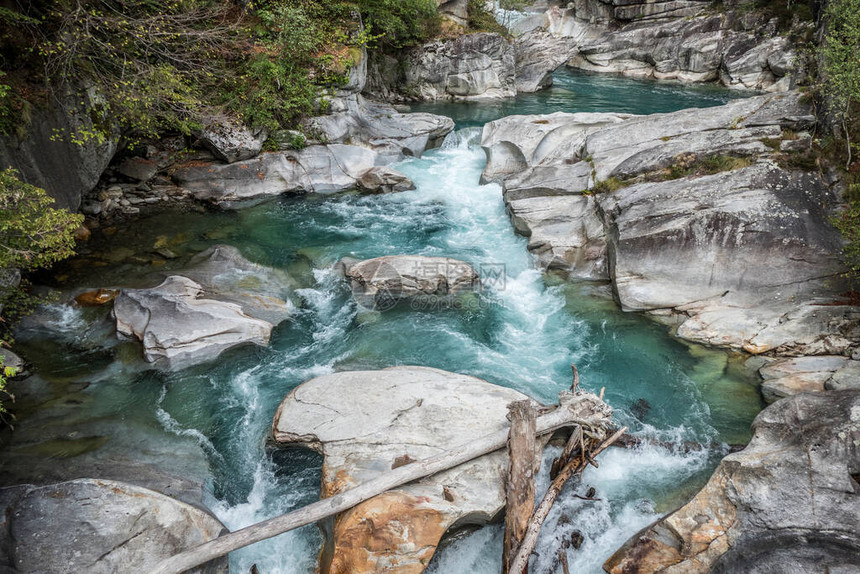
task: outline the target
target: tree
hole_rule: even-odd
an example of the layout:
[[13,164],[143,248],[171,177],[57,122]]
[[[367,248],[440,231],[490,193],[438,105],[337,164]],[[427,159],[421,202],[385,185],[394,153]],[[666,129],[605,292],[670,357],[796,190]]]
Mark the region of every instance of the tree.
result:
[[[55,209],[49,206],[55,201],[41,188],[22,182],[13,168],[0,172],[0,271],[7,272],[14,269],[26,272],[48,267],[54,263],[74,254],[74,232],[83,222],[83,215],[70,213],[64,209]],[[26,305],[28,299],[17,281],[0,288],[0,322],[0,341],[8,339],[8,331],[14,319]]]
[[846,139],[847,153],[847,168],[851,167],[853,151],[852,135],[856,127],[858,106],[860,108],[860,0],[831,0],[827,3],[824,13],[825,33],[820,48],[821,69],[820,87],[829,111],[840,126]]

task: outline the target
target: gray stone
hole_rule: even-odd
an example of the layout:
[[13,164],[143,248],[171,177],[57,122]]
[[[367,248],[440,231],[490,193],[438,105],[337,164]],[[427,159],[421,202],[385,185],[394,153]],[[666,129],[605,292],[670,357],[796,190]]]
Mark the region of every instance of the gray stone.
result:
[[607,280],[606,240],[603,225],[595,210],[596,204],[594,196],[572,195],[563,197],[533,197],[507,202],[516,231],[529,237],[528,249],[537,255],[540,264],[544,269],[561,271],[570,279]]
[[415,185],[411,179],[396,170],[386,167],[374,167],[364,172],[358,177],[357,182],[359,189],[371,193],[385,193],[400,192],[415,189]]
[[273,326],[269,322],[246,315],[240,306],[234,303],[202,298],[204,294],[203,287],[190,279],[179,276],[169,276],[162,284],[150,289],[124,289],[115,299],[113,312],[118,334],[142,341],[145,360],[173,369],[177,369],[212,360],[224,351],[245,344],[267,345]]
[[143,182],[150,180],[156,175],[158,168],[154,161],[137,157],[125,158],[117,167],[115,171],[131,179]]
[[[87,572],[94,574],[112,574],[116,572],[149,572],[160,560],[218,537],[226,530],[218,520],[206,512],[153,491],[124,483],[97,479],[82,479],[48,486],[19,486],[0,490],[0,505],[4,510],[0,528],[0,562],[10,574]],[[200,574],[227,574],[228,562],[225,556],[191,571]]]
[[825,382],[825,388],[832,391],[847,390],[860,390],[860,361],[856,360],[847,361],[845,365],[833,373],[831,377]]
[[[729,11],[727,15],[702,13],[707,3],[692,1],[615,3],[611,13],[607,15],[604,4],[595,0],[578,0],[573,11],[574,26],[568,26],[576,31],[554,51],[573,54],[567,64],[583,70],[616,73],[630,76],[696,82],[719,81],[732,88],[784,91],[793,87],[792,71],[795,54],[792,45],[785,37],[775,35],[769,23],[752,14],[755,20],[746,30],[741,26],[735,13]],[[540,36],[535,35],[536,43],[541,43]]]
[[366,92],[380,100],[403,101],[406,97],[425,100],[466,100],[510,97],[516,95],[515,68],[513,47],[500,35],[493,33],[472,33],[448,40],[435,41],[416,48],[402,55],[394,67],[384,56],[372,62]]
[[[521,393],[471,377],[423,367],[402,366],[376,371],[340,372],[312,379],[296,388],[281,403],[273,423],[274,438],[279,444],[308,446],[324,454],[321,497],[327,497],[363,483],[392,468],[444,452],[469,440],[505,428],[508,403],[528,398]],[[508,458],[504,451],[498,451],[378,496],[341,515],[334,526],[324,559],[323,570],[357,572],[422,571],[446,530],[454,524],[483,524],[493,519],[504,507],[504,474]],[[374,529],[365,527],[372,518]]]
[[[633,185],[601,199],[600,206],[607,226],[612,276],[621,307],[632,310],[678,309],[689,317],[679,329],[680,336],[714,344],[728,344],[755,352],[784,347],[791,339],[818,338],[822,331],[806,330],[818,325],[815,316],[832,316],[846,311],[838,306],[829,308],[804,307],[799,303],[829,292],[841,268],[834,254],[838,253],[839,236],[828,222],[828,215],[820,206],[829,199],[830,191],[813,175],[785,171],[763,163],[747,168],[695,179]],[[831,341],[837,348],[812,351],[797,349],[796,353],[841,353],[848,342]],[[749,273],[760,265],[767,273]],[[715,342],[715,332],[727,338]],[[725,319],[713,316],[725,312]],[[834,334],[832,327],[822,332]],[[812,340],[803,345],[811,349]]]
[[199,139],[201,144],[207,148],[217,158],[228,163],[251,159],[259,154],[268,136],[268,131],[264,129],[258,129],[252,130],[232,118],[225,116],[216,116],[207,119],[203,128],[196,135]]
[[382,310],[400,300],[422,298],[431,298],[436,302],[444,302],[454,296],[477,290],[480,286],[479,276],[472,266],[465,262],[448,258],[404,255],[380,257],[359,262],[348,266],[344,263],[342,267],[346,277],[350,282],[353,294],[359,304],[367,308],[374,308]]
[[197,199],[210,201],[228,208],[238,202],[263,199],[285,193],[332,193],[355,188],[357,177],[376,165],[379,157],[371,150],[356,146],[334,144],[310,146],[300,151],[288,151],[263,154],[252,160],[230,164],[189,165],[181,166],[172,174],[174,181],[191,192]]
[[15,374],[12,376],[22,376],[26,374],[26,363],[22,358],[9,349],[4,348],[0,348],[0,368],[10,368],[15,370]]
[[339,108],[328,115],[311,118],[305,122],[307,132],[321,135],[327,143],[345,143],[364,146],[379,154],[378,163],[392,163],[408,157],[420,157],[425,151],[439,146],[445,137],[454,127],[454,121],[447,117],[426,113],[400,113],[388,104],[367,101],[360,95],[354,94],[338,99]]
[[[487,164],[482,175],[482,181],[501,181],[530,167],[545,165],[570,164],[582,159],[581,151],[589,135],[607,126],[621,122],[632,117],[628,114],[602,113],[569,113],[557,112],[549,115],[534,115],[510,116],[485,124],[482,135],[481,144],[487,155]],[[572,191],[582,191],[581,187]]]
[[763,379],[776,379],[797,374],[823,372],[832,373],[839,370],[848,363],[848,358],[843,356],[806,356],[774,361],[761,368],[759,372]]
[[45,107],[34,106],[28,122],[22,122],[22,133],[0,138],[0,166],[16,168],[24,181],[46,190],[56,201],[55,207],[77,211],[81,203],[81,198],[93,189],[117,150],[118,130],[107,134],[103,141],[96,137],[86,139],[83,144],[73,141],[79,132],[90,133],[98,128],[93,125],[92,112],[99,106],[101,99],[92,89],[82,95],[60,97],[60,104],[53,100]]
[[725,457],[705,487],[685,506],[637,534],[603,566],[611,574],[626,572],[662,572],[670,574],[801,572],[806,573],[855,572],[860,566],[860,503],[855,476],[860,463],[860,391],[835,391],[826,393],[801,394],[776,402],[758,415],[753,424],[753,439],[745,449]]

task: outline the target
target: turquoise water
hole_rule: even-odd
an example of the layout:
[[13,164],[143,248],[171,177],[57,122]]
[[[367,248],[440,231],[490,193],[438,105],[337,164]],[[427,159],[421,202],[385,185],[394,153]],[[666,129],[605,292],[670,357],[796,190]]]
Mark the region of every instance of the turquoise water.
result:
[[501,117],[518,114],[543,114],[557,112],[596,112],[609,111],[640,114],[670,112],[693,107],[699,108],[721,105],[731,100],[751,96],[755,93],[726,89],[713,84],[700,84],[684,85],[677,82],[634,79],[614,75],[589,73],[573,69],[562,68],[555,72],[553,87],[536,93],[520,94],[514,98],[498,100],[450,103],[446,102],[413,104],[408,108],[414,112],[421,111],[445,115],[454,119],[458,127],[478,126]]
[[[620,313],[600,286],[558,284],[537,272],[524,239],[515,235],[504,209],[499,185],[478,185],[485,158],[471,131],[450,137],[442,148],[396,166],[415,180],[417,190],[385,196],[345,194],[329,197],[284,198],[238,212],[169,214],[143,219],[93,239],[85,256],[58,271],[64,285],[102,286],[145,283],[150,272],[181,267],[187,256],[217,242],[237,245],[250,260],[285,269],[294,278],[296,317],[277,328],[270,347],[236,349],[212,364],[171,373],[146,370],[136,346],[115,342],[105,310],[82,310],[58,303],[47,310],[41,328],[20,334],[22,348],[45,377],[65,381],[87,380],[86,412],[75,412],[79,419],[98,418],[102,434],[116,433],[112,444],[120,444],[127,420],[138,420],[153,440],[197,442],[204,448],[213,476],[210,504],[231,530],[306,504],[318,496],[321,457],[299,450],[277,450],[265,446],[273,415],[282,397],[302,381],[332,371],[409,364],[430,366],[474,375],[549,402],[570,385],[570,364],[577,364],[587,390],[603,388],[620,421],[641,436],[676,443],[690,441],[714,446],[694,453],[654,446],[606,452],[598,469],[589,469],[580,488],[595,485],[600,502],[585,502],[567,495],[553,511],[540,543],[535,573],[548,570],[559,541],[577,529],[586,537],[582,549],[569,551],[572,572],[600,572],[600,564],[629,536],[670,508],[706,478],[724,451],[722,444],[747,441],[749,424],[760,407],[757,389],[737,373],[733,357],[670,339],[664,328],[638,315]],[[442,255],[466,260],[479,269],[504,269],[504,278],[467,309],[396,309],[383,313],[359,312],[344,284],[329,268],[342,256],[365,258],[392,254]],[[308,527],[232,554],[231,568],[246,573],[254,562],[264,574],[313,573],[321,540],[315,527]],[[430,570],[437,573],[495,573],[500,570],[501,528],[493,526],[464,535],[438,553]],[[181,257],[167,262],[152,254],[155,243],[167,244]],[[714,102],[705,97],[677,102],[677,107]],[[633,89],[644,89],[630,80],[612,79]],[[611,93],[598,108],[613,110]],[[81,352],[92,358],[81,366]]]

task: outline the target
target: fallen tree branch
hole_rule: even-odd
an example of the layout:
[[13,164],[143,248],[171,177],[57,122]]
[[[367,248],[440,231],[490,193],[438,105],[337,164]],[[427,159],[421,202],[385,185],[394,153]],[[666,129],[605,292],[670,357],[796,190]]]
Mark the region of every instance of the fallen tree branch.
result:
[[[286,514],[272,518],[225,535],[168,558],[157,564],[150,574],[177,574],[206,563],[236,550],[340,513],[389,490],[452,468],[505,447],[508,437],[508,429],[506,428],[441,453],[392,470],[353,488]],[[574,395],[568,392],[562,392],[559,397],[559,408],[536,418],[536,434],[543,435],[571,425],[591,426],[600,422],[605,416],[598,407],[601,403],[584,394]],[[596,420],[583,420],[583,414],[576,408],[590,403]]]
[[[568,462],[552,482],[544,497],[532,517],[522,543],[509,571],[512,574],[520,574],[526,571],[529,558],[534,550],[542,524],[546,519],[552,506],[559,495],[563,486],[570,477],[581,472],[589,463],[584,450],[579,458]],[[591,452],[591,458],[595,457],[621,437],[628,428],[624,427],[611,436]]]
[[502,559],[504,573],[516,554],[534,508],[535,492],[535,457],[536,449],[535,412],[530,400],[512,402],[508,407],[509,411],[508,418],[510,425],[508,443],[509,462],[506,489],[505,527]]

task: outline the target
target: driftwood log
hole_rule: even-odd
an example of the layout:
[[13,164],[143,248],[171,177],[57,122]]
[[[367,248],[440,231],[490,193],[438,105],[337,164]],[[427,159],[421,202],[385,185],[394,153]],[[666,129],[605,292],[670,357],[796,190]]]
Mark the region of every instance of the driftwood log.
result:
[[524,535],[534,508],[535,490],[535,447],[536,443],[535,412],[530,400],[512,402],[508,407],[509,411],[508,418],[510,423],[508,443],[509,462],[506,491],[505,529],[503,551],[503,573],[508,572],[510,563],[514,558]]
[[[284,515],[278,516],[227,534],[164,560],[152,570],[150,574],[178,574],[236,550],[335,515],[387,491],[411,482],[449,469],[505,447],[508,437],[508,428],[471,441],[438,455],[396,468],[358,486]],[[587,426],[608,424],[608,408],[593,395],[583,393],[575,395],[566,391],[559,394],[559,407],[536,418],[536,434],[541,435],[574,425]]]
[[[624,427],[615,433],[590,452],[584,449],[578,451],[578,456],[566,462],[553,481],[531,519],[525,535],[515,558],[512,562],[509,572],[513,574],[520,574],[526,570],[529,559],[536,545],[542,524],[546,519],[554,503],[568,479],[582,472],[588,464],[595,464],[592,459],[595,457],[621,437],[628,428]],[[577,437],[581,442],[583,434],[574,432],[567,444],[575,443]],[[571,446],[571,452],[576,452],[576,445]],[[566,445],[565,451],[569,451]]]

